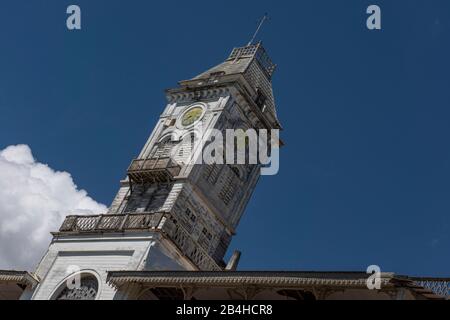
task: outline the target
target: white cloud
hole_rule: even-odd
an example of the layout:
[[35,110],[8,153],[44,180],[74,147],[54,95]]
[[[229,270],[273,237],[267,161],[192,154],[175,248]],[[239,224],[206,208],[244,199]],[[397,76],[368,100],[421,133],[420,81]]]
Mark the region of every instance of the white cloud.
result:
[[58,230],[66,215],[71,214],[92,214],[105,213],[108,208],[88,197],[86,191],[78,189],[69,173],[55,171],[46,165],[38,162],[34,159],[30,149],[27,145],[8,146],[0,152],[0,269],[28,270],[32,272],[49,245],[51,238],[50,232]]

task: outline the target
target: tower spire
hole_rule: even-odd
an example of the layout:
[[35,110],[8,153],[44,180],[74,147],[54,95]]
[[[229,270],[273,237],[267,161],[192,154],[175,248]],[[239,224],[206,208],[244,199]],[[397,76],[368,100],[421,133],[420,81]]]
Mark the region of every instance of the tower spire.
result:
[[247,45],[248,46],[250,46],[252,44],[260,30],[265,21],[269,20],[268,14],[266,12],[263,17],[261,19],[255,32],[253,36]]

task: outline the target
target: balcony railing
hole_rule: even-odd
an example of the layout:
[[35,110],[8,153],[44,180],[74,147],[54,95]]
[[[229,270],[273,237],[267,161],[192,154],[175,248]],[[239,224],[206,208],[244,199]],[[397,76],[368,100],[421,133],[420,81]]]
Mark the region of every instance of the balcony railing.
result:
[[85,233],[100,232],[104,233],[109,232],[114,232],[148,230],[157,229],[165,215],[162,213],[138,213],[140,214],[116,215],[79,216],[67,216],[59,231],[62,233]]
[[160,232],[168,237],[200,270],[209,271],[223,270],[208,253],[191,238],[191,234],[184,229],[169,213],[132,213],[134,214],[110,215],[82,216],[67,216],[60,229],[58,234],[76,234],[105,233],[141,231],[151,231]]
[[137,159],[132,162],[128,170],[128,175],[131,181],[138,183],[157,182],[168,182],[173,181],[174,177],[178,176],[181,170],[180,166],[170,158],[160,158],[158,159]]

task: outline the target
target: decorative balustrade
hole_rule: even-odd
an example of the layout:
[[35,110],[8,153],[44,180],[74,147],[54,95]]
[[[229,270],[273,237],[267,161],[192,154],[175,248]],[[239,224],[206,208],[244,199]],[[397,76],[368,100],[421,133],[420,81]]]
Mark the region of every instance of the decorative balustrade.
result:
[[170,158],[159,158],[157,159],[137,159],[132,162],[128,170],[128,175],[131,181],[138,183],[155,182],[165,182],[172,181],[175,177],[179,175],[181,168],[177,163]]
[[103,232],[118,232],[130,230],[142,230],[157,229],[164,215],[163,213],[137,213],[139,214],[117,215],[108,215],[86,216],[67,216],[59,231],[64,233]]
[[161,232],[174,242],[179,249],[201,270],[208,271],[220,271],[222,269],[216,262],[199,244],[192,239],[191,234],[184,229],[169,213],[133,213],[135,214],[115,215],[77,216],[67,216],[59,231],[60,234],[106,233],[133,231],[145,231],[152,230]]

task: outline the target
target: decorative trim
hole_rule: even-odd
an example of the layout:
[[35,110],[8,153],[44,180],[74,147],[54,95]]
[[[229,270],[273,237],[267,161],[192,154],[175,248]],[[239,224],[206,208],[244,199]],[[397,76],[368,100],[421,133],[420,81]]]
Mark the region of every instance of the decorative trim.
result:
[[18,271],[0,270],[0,282],[11,282],[20,284],[28,286],[29,285],[33,288],[37,286],[38,285],[40,281],[38,277],[26,271]]
[[[253,276],[249,273],[229,272],[223,272],[219,273],[215,272],[190,272],[190,276],[185,273],[167,272],[165,275],[160,272],[110,272],[108,275],[108,282],[117,286],[132,282],[155,286],[163,286],[198,285],[213,287],[221,287],[228,286],[232,287],[241,286],[289,287],[296,287],[300,286],[309,287],[320,286],[354,288],[366,288],[367,274],[362,274],[349,277],[342,273],[340,278],[338,273],[334,274],[322,273],[312,273],[310,277],[306,274],[296,276],[295,273],[284,273],[287,275],[282,277],[282,273],[261,273],[255,272]],[[381,279],[383,287],[394,287],[389,276]]]
[[[192,101],[205,100],[212,99],[217,97],[224,96],[229,94],[229,89],[226,87],[216,87],[212,88],[199,88],[197,89],[193,88],[189,91],[181,91],[177,92],[174,90],[167,91],[166,96],[169,103],[176,103]],[[184,87],[183,90],[187,90]]]

